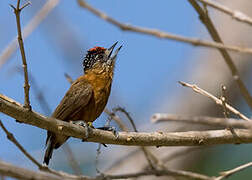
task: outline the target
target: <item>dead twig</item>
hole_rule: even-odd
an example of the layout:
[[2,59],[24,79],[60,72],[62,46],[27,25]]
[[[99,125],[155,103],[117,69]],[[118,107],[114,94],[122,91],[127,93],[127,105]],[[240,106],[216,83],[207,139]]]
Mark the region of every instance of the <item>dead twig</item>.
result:
[[119,175],[106,175],[105,178],[110,179],[122,179],[135,178],[145,176],[155,175],[156,176],[167,176],[178,177],[182,177],[191,179],[206,180],[212,180],[212,177],[211,177],[204,175],[187,171],[177,170],[167,169],[169,170],[149,170],[135,173],[131,173]]
[[[226,50],[227,49],[219,49],[220,52],[223,57],[224,60],[231,72],[233,78],[235,82],[236,82],[243,97],[251,109],[252,109],[252,98],[249,92],[244,83],[240,77],[238,70],[233,61],[233,60],[230,55]],[[220,36],[213,23],[208,15],[208,12],[203,9],[195,0],[188,0],[189,2],[198,14],[201,21],[205,26],[212,38],[215,42],[222,43],[223,45],[223,42]]]
[[247,163],[245,164],[230,170],[226,171],[220,173],[221,175],[213,179],[216,180],[220,180],[228,177],[234,174],[243,170],[252,166],[252,162]]
[[[38,26],[47,16],[58,4],[59,2],[59,0],[48,0],[44,5],[36,14],[30,21],[22,30],[23,39],[25,40]],[[10,57],[13,53],[13,52],[17,50],[18,46],[18,42],[16,38],[12,40],[1,53],[0,56],[0,69]]]
[[122,23],[116,20],[104,13],[94,8],[87,3],[83,0],[78,0],[79,6],[86,9],[95,15],[108,22],[116,26],[122,30],[125,31],[129,31],[154,36],[158,38],[168,39],[186,43],[196,46],[208,47],[211,48],[224,49],[237,52],[250,53],[252,53],[252,49],[250,48],[243,48],[235,46],[225,45],[222,43],[213,42],[204,40],[189,38],[169,33],[164,32],[154,29],[144,28],[127,24]]
[[66,73],[64,73],[64,75],[67,80],[71,85],[74,81],[70,75]]
[[23,147],[16,139],[13,134],[8,131],[5,127],[1,120],[0,121],[0,125],[3,130],[7,136],[8,140],[9,140],[16,145],[21,152],[30,160],[40,169],[43,169],[43,166],[35,159],[26,151]]
[[234,19],[240,22],[247,23],[245,24],[252,25],[252,18],[242,12],[237,10],[233,10],[217,2],[210,0],[196,0],[199,1],[204,4],[211,7],[224,13],[230,16]]
[[107,176],[102,175],[94,177],[84,176],[83,175],[79,176],[74,175],[62,172],[51,173],[38,171],[34,171],[23,168],[18,167],[11,164],[0,161],[0,172],[2,175],[11,177],[19,179],[27,179],[45,180],[43,179],[52,180],[60,180],[64,179],[73,180],[90,180],[121,179],[125,179],[137,177],[148,176],[152,175],[157,176],[166,176],[183,177],[191,179],[207,180],[211,180],[211,177],[204,175],[187,171],[177,170],[169,169],[171,170],[154,170],[144,171],[133,173],[122,174],[116,175],[105,175]]
[[[183,86],[187,87],[192,88],[192,90],[209,98],[215,101],[216,104],[222,106],[222,101],[218,98],[214,96],[208,92],[200,88],[196,85],[195,84],[191,84],[180,81],[178,82]],[[233,113],[243,119],[247,121],[250,121],[250,119],[234,108],[231,105],[227,104],[226,103],[226,108]]]
[[63,146],[63,150],[67,156],[68,161],[70,166],[74,172],[74,174],[79,175],[83,174],[82,173],[82,170],[72,151],[72,150],[69,145],[70,144],[66,143]]
[[115,113],[110,111],[106,108],[105,107],[104,111],[108,116],[116,122],[121,130],[124,131],[128,132],[129,130],[127,126],[126,126],[120,118],[120,117],[115,114]]
[[12,4],[11,7],[13,8],[16,18],[17,27],[18,35],[18,41],[22,58],[24,74],[24,92],[25,96],[24,107],[28,109],[29,110],[31,110],[31,108],[29,96],[29,91],[30,87],[28,77],[27,63],[25,54],[24,45],[22,37],[21,27],[20,20],[20,14],[23,9],[31,3],[29,2],[28,2],[21,7],[20,6],[20,0],[17,0],[17,4],[15,8]]
[[180,157],[187,155],[196,151],[202,150],[204,148],[202,147],[186,147],[182,149],[179,149],[176,151],[168,155],[163,158],[162,159],[162,160],[164,163],[169,162]]
[[[226,106],[227,102],[226,90],[227,90],[226,86],[223,85],[222,84],[221,89],[222,94],[220,98],[222,102],[223,112],[225,120],[226,119],[228,119],[229,113]],[[233,127],[229,125],[228,127],[227,125],[227,127],[233,135],[234,137],[239,139],[239,138],[235,132],[234,128]]]
[[[151,158],[153,159],[157,159],[153,157],[155,156],[148,150],[148,149],[144,147],[140,147],[140,148],[143,152],[148,163],[151,169],[155,169],[155,167],[152,162]],[[130,115],[125,109],[121,107],[116,107],[118,108],[114,108],[113,111],[114,113],[118,111],[121,112],[126,115],[127,118],[130,122],[135,132],[139,132],[138,131],[135,124],[133,119]]]
[[252,123],[246,123],[249,121],[242,121],[242,119],[237,119],[227,118],[229,119],[223,118],[212,117],[204,116],[193,116],[183,115],[173,114],[159,113],[155,113],[151,118],[151,122],[154,123],[171,122],[182,123],[199,124],[211,126],[216,127],[226,127],[231,126],[235,128],[240,128],[251,129],[252,127]]

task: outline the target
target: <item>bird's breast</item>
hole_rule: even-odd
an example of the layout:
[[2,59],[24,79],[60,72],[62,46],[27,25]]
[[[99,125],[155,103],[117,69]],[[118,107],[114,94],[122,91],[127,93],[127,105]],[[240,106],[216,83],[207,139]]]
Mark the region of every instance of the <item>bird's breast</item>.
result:
[[86,110],[85,111],[83,119],[86,121],[91,122],[92,122],[98,118],[103,111],[107,103],[110,93],[111,89],[112,79],[110,76],[106,75],[102,76],[102,75],[99,76],[95,75],[88,78],[90,84],[92,85],[93,89],[93,96]]

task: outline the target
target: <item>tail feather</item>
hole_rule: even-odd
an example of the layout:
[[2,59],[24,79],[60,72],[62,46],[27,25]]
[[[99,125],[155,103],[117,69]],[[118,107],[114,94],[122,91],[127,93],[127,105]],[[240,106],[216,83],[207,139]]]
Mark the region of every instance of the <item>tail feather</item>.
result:
[[53,141],[54,141],[53,135],[52,134],[48,134],[47,141],[46,140],[47,147],[44,157],[44,159],[43,164],[44,162],[47,166],[49,163],[50,159],[51,159],[55,144]]

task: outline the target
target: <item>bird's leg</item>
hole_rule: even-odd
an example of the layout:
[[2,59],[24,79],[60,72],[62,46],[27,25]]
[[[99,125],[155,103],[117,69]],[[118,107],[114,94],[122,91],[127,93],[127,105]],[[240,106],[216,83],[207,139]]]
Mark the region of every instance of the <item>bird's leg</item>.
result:
[[[107,126],[95,128],[92,123],[93,122],[87,122],[80,120],[78,121],[71,121],[71,123],[81,126],[85,128],[85,132],[86,138],[81,140],[83,141],[82,142],[86,141],[86,140],[89,136],[89,132],[90,128],[98,129],[108,131],[112,131],[116,138],[118,138],[119,135],[118,134],[115,127],[109,127]],[[101,144],[105,147],[107,147],[107,145],[103,143]]]
[[[93,122],[87,122],[83,121],[79,120],[81,121],[71,121],[72,123],[83,127],[85,128],[85,132],[86,138],[81,140],[83,141],[82,142],[86,141],[86,140],[89,136],[89,131],[90,129],[88,128],[94,128],[93,124],[91,123]],[[107,147],[107,145],[102,143],[103,146],[106,147]]]

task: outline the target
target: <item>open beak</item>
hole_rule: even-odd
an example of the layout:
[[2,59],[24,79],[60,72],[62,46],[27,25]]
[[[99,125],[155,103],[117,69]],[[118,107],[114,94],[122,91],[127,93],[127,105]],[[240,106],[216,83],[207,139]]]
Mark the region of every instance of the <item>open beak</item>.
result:
[[116,49],[115,53],[112,55],[111,59],[114,61],[116,58],[118,53],[122,47],[122,44],[120,47]]
[[113,44],[110,48],[107,49],[109,55],[108,56],[109,59],[112,54],[113,50],[117,44],[118,42],[117,40],[117,42]]

